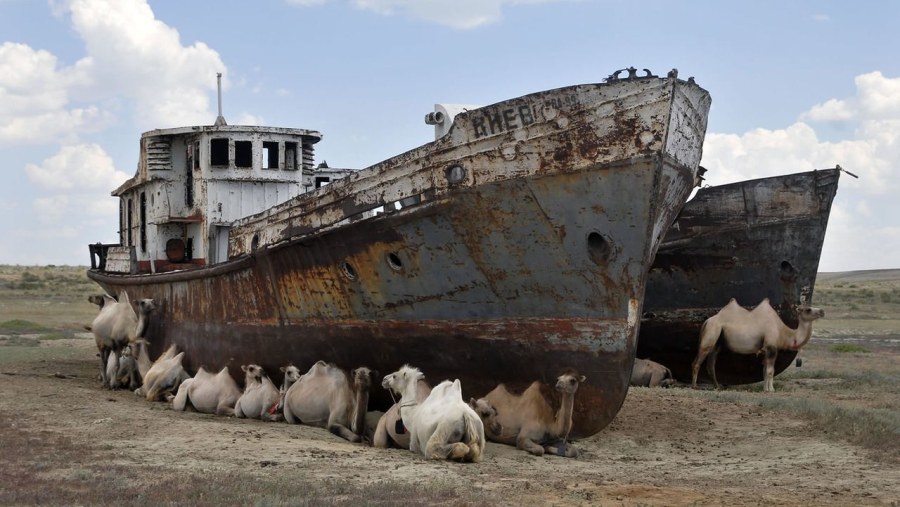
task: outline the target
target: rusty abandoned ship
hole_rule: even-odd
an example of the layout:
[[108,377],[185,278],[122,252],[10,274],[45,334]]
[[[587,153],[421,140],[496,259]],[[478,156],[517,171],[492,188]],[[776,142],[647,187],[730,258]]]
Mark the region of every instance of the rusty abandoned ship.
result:
[[[751,308],[767,297],[785,323],[795,328],[798,323],[794,307],[804,302],[811,303],[826,229],[842,168],[838,167],[750,180],[699,189],[694,197],[687,202],[660,246],[648,276],[637,356],[652,359],[669,367],[676,379],[689,383],[691,379],[691,364],[697,354],[699,331],[702,323],[734,298],[743,305]],[[719,355],[716,368],[719,382],[727,384],[745,384],[763,380],[763,367],[759,357],[731,352],[725,347]],[[797,351],[781,350],[776,361],[776,374],[784,370],[797,355]],[[701,368],[701,379],[709,381],[705,368]]]
[[[537,379],[550,384],[561,371],[572,367],[588,377],[575,400],[573,437],[593,435],[610,422],[624,402],[635,352],[647,273],[663,236],[697,183],[711,97],[695,81],[625,69],[596,84],[576,85],[523,96],[459,114],[441,138],[362,170],[345,172],[313,166],[313,146],[322,136],[314,130],[227,125],[221,115],[215,125],[154,130],[143,134],[137,173],[112,193],[120,202],[119,244],[92,244],[90,277],[112,296],[126,290],[131,298],[154,298],[159,305],[146,330],[155,354],[173,343],[185,350],[187,369],[228,367],[234,375],[241,364],[256,362],[272,373],[290,361],[302,369],[321,359],[349,368],[365,365],[385,373],[407,363],[421,368],[431,381],[459,377],[467,396],[483,395],[501,381],[516,390]],[[372,402],[388,404],[386,392]]]

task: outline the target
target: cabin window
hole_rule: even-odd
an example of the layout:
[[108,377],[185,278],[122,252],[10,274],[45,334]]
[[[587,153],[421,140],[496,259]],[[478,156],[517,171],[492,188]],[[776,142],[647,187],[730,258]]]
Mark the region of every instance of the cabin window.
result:
[[263,169],[279,169],[279,142],[263,142]]
[[194,187],[193,168],[195,164],[195,160],[197,157],[197,153],[192,146],[189,146],[187,152],[187,158],[185,166],[185,205],[190,208],[194,206]]
[[133,204],[132,199],[129,198],[127,201],[127,217],[126,242],[125,246],[132,246],[133,244],[132,234],[133,222]]
[[330,177],[317,176],[315,179],[315,188],[318,188],[329,184],[331,180],[330,181]]
[[297,143],[293,142],[285,142],[285,170],[295,170],[298,168],[297,159]]
[[119,207],[119,244],[124,246],[126,244],[125,239],[124,227],[125,223],[125,215],[126,217],[125,208],[125,200],[120,198]]
[[210,140],[210,165],[215,166],[229,166],[229,140],[226,138],[215,138]]
[[[200,145],[198,141],[193,144],[193,169],[200,169]],[[227,152],[227,146],[226,149]]]
[[241,168],[248,168],[252,167],[252,141],[235,141],[235,166]]
[[140,197],[140,245],[141,251],[145,253],[147,250],[147,231],[146,198],[146,194],[143,192],[141,192]]

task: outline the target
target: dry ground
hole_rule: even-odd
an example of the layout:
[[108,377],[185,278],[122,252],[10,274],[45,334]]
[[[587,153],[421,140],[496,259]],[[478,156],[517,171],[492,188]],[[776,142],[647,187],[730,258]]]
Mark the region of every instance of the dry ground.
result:
[[[685,389],[632,389],[612,426],[577,444],[583,452],[580,458],[535,457],[505,446],[489,444],[482,464],[430,463],[406,451],[377,449],[347,443],[321,429],[172,411],[165,403],[148,403],[129,392],[100,389],[93,343],[89,338],[41,340],[39,347],[23,336],[0,340],[0,433],[0,504],[178,504],[209,505],[434,504],[459,505],[487,502],[502,505],[900,505],[900,436],[897,432],[899,350],[890,348],[868,353],[835,353],[820,345],[804,352],[804,366],[779,376],[775,395],[763,395],[757,387],[716,392]],[[867,440],[866,432],[843,427],[858,421],[876,425],[880,413],[888,418],[879,440]]]

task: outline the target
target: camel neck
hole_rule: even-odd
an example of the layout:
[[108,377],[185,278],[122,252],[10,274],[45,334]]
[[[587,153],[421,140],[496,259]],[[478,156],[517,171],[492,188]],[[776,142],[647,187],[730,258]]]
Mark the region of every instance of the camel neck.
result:
[[574,405],[574,393],[563,393],[560,407],[556,415],[554,433],[557,437],[566,438],[571,427],[572,416]]

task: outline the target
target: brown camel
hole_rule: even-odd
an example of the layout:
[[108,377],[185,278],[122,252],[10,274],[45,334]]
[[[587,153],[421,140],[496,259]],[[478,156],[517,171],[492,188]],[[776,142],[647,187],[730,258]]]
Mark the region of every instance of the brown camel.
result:
[[661,364],[648,359],[635,358],[630,381],[630,386],[649,387],[668,387],[672,385],[676,382],[671,372],[668,368]]
[[326,428],[331,432],[351,442],[360,442],[365,432],[365,417],[368,406],[369,394],[375,373],[365,367],[361,367],[348,374],[334,364],[318,361],[286,391],[284,403],[284,418],[289,423],[301,423]]
[[574,372],[568,372],[559,376],[556,383],[556,388],[562,395],[561,405],[554,415],[552,407],[541,391],[541,382],[535,381],[520,395],[510,393],[504,385],[500,384],[483,398],[470,402],[481,417],[488,414],[500,425],[499,432],[495,424],[485,424],[487,440],[514,446],[535,455],[540,456],[546,452],[568,457],[577,457],[578,450],[565,444],[571,429],[575,394],[578,388],[586,379]]
[[[372,445],[377,448],[387,448],[393,445],[400,448],[409,449],[409,445],[410,437],[400,418],[399,403],[395,403],[379,418],[372,441]],[[420,404],[427,398],[432,389],[424,379],[418,379],[415,402]],[[395,394],[400,395],[403,393],[396,393]]]
[[704,322],[701,328],[698,354],[692,364],[692,387],[696,388],[697,379],[700,366],[707,357],[707,370],[711,377],[716,388],[720,387],[716,379],[715,364],[719,349],[716,345],[721,335],[725,336],[725,345],[734,352],[741,354],[764,354],[764,391],[773,392],[774,367],[778,349],[797,351],[808,342],[812,334],[812,322],[824,316],[824,310],[804,305],[797,306],[799,324],[797,329],[792,329],[783,323],[780,317],[766,298],[751,311],[741,307],[733,297],[726,306]]

